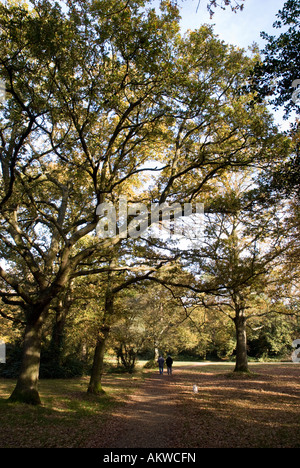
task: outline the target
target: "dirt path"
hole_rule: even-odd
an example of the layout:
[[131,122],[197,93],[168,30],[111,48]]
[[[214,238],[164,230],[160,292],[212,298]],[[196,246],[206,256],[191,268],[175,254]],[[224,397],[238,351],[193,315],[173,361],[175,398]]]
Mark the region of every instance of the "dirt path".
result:
[[141,387],[134,394],[130,396],[126,404],[118,408],[112,415],[105,427],[103,433],[99,434],[90,443],[90,447],[113,448],[162,448],[175,447],[180,436],[179,411],[179,402],[176,382],[177,380],[176,375],[169,376],[165,372],[162,376],[158,372],[147,377]]
[[[228,378],[227,373],[228,369],[207,367],[202,369],[192,366],[176,367],[172,376],[165,374],[161,377],[157,372],[147,377],[137,391],[129,397],[127,402],[114,411],[105,425],[101,427],[87,446],[97,448],[262,448],[300,448],[300,366],[284,365],[262,365],[255,367],[255,373],[249,378]],[[200,391],[194,395],[193,384],[197,384]]]

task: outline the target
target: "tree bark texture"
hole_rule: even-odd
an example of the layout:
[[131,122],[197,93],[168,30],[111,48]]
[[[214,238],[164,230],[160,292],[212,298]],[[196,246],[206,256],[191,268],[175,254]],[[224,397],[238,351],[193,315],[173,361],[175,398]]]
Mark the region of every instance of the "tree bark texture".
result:
[[90,380],[88,388],[88,393],[97,394],[105,393],[102,387],[102,380],[104,361],[104,356],[107,339],[109,335],[110,327],[108,324],[113,313],[114,305],[114,295],[111,291],[111,286],[109,281],[108,288],[106,293],[105,306],[104,313],[101,326],[99,332],[96,346],[94,356],[93,363]]
[[38,386],[40,362],[41,348],[42,328],[44,320],[44,311],[40,314],[30,314],[33,316],[28,321],[25,331],[23,350],[21,369],[16,385],[9,399],[11,401],[31,404],[36,405],[40,404],[41,402],[38,390]]
[[237,342],[236,349],[236,363],[234,371],[237,372],[249,372],[248,366],[247,347],[246,324],[246,317],[242,314],[238,314],[234,319],[236,331],[236,338]]
[[96,394],[97,395],[105,392],[102,387],[102,380],[104,360],[104,356],[106,344],[107,339],[109,334],[110,328],[104,324],[100,328],[95,350],[90,380],[88,388],[88,393]]

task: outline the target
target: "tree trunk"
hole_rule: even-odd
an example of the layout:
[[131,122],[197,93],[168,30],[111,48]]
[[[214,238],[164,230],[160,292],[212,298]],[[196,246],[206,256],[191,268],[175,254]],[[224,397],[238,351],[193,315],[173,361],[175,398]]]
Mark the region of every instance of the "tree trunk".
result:
[[50,344],[50,351],[53,362],[54,365],[59,367],[62,363],[62,356],[64,339],[65,319],[65,314],[60,314],[56,309],[56,314],[55,321],[52,332],[52,336]]
[[52,331],[52,335],[50,343],[50,351],[53,363],[58,368],[62,365],[63,355],[62,357],[65,334],[65,328],[66,318],[68,314],[72,304],[72,299],[69,291],[63,297],[59,299],[57,304],[54,308],[55,312],[55,320],[54,325]]
[[90,393],[98,395],[105,392],[102,388],[102,377],[103,373],[104,357],[106,342],[109,335],[110,328],[108,323],[113,313],[114,300],[114,296],[111,290],[111,286],[109,282],[106,294],[105,303],[104,313],[101,327],[99,333],[95,350],[93,363],[90,380],[88,388],[88,393]]
[[45,309],[42,313],[31,314],[31,318],[29,318],[25,331],[21,369],[15,388],[10,396],[9,401],[25,403],[36,405],[41,403],[38,389],[39,371],[40,365],[41,345],[42,329]]
[[105,392],[103,391],[102,384],[103,367],[104,361],[104,356],[106,343],[110,328],[104,324],[103,324],[100,330],[95,350],[90,380],[88,388],[88,393],[90,393],[98,395]]
[[236,351],[236,363],[234,371],[237,372],[249,372],[248,366],[247,349],[246,323],[246,317],[242,314],[238,313],[234,320],[236,329],[236,338],[237,342]]

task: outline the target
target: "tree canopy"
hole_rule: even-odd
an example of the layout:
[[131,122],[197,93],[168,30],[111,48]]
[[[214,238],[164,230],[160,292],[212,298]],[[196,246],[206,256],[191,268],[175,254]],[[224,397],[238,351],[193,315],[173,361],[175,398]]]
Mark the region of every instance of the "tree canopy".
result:
[[296,0],[287,0],[282,8],[277,15],[278,20],[274,22],[273,27],[277,30],[284,30],[277,36],[268,34],[264,32],[261,33],[262,38],[268,42],[262,52],[262,60],[255,69],[254,80],[256,89],[258,90],[260,96],[269,96],[270,102],[276,106],[283,106],[287,117],[294,109],[298,114],[299,108],[299,75],[299,39],[300,35],[299,26],[299,17],[300,13],[299,2]]

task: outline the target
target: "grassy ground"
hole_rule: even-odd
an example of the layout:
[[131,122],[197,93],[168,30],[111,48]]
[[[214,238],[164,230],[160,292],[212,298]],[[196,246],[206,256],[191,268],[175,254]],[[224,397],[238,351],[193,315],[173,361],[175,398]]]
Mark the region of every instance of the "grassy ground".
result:
[[[180,442],[184,448],[197,447],[300,447],[300,364],[261,364],[249,367],[252,372],[247,378],[232,374],[233,365],[179,363],[174,366],[174,377],[172,390],[179,397],[177,406],[180,425]],[[123,405],[127,398],[143,381],[146,374],[140,371],[136,374],[105,374],[103,384],[106,394],[100,397],[95,397],[87,394],[88,378],[65,380],[41,380],[39,388],[43,406],[37,407],[8,403],[7,399],[13,389],[15,381],[0,379],[0,448],[31,447],[37,448],[74,447],[84,447],[97,431],[101,430],[107,418]],[[195,395],[192,390],[194,383],[200,389]]]
[[77,379],[63,380],[41,380],[39,387],[42,405],[38,407],[8,403],[7,400],[16,383],[12,380],[0,379],[0,448],[27,448],[31,447],[38,448],[56,447],[63,448],[82,447],[96,429],[102,425],[115,407],[124,403],[129,393],[133,392],[143,379],[142,375],[139,373],[135,375],[115,374],[106,375],[103,381],[106,394],[99,397],[87,394],[87,390],[89,379],[85,377]]

